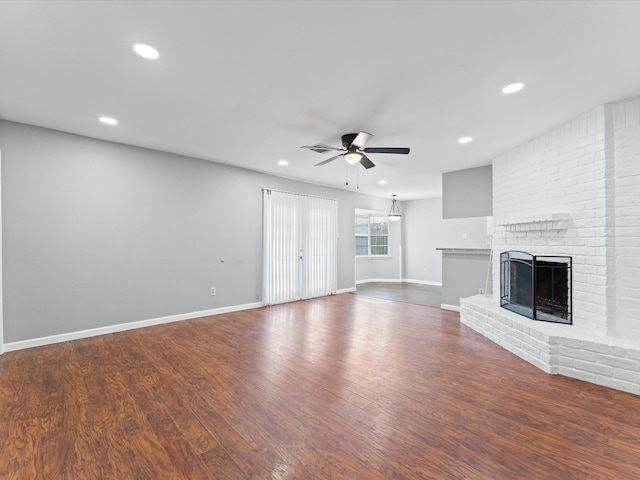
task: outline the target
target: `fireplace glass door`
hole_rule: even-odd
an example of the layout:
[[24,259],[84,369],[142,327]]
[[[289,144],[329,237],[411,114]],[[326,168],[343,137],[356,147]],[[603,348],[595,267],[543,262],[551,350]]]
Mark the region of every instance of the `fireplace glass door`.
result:
[[513,251],[501,253],[500,272],[500,294],[501,306],[523,316],[537,320],[568,324],[572,324],[571,313],[571,256],[536,256],[525,252]]

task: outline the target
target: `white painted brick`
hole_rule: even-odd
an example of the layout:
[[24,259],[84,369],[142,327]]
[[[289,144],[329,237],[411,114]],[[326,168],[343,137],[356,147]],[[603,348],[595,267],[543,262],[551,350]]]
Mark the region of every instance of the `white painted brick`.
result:
[[520,348],[522,342],[512,335],[507,335],[507,340],[510,345],[514,348]]
[[626,392],[638,395],[640,394],[640,385],[634,383],[621,380],[609,377],[605,377],[597,376],[595,382],[596,384]]
[[536,367],[539,360],[535,355],[533,355],[529,352],[518,347],[514,347],[511,351],[519,357],[529,363],[536,364]]
[[611,347],[610,351],[610,355],[612,355],[621,358],[627,358],[628,352],[626,348],[612,344]]
[[[601,106],[495,159],[493,163],[494,179],[494,231],[492,248],[496,251],[520,249],[536,254],[567,254],[573,256],[574,278],[573,304],[574,326],[569,329],[590,329],[605,340],[598,340],[542,335],[543,328],[537,325],[528,330],[506,323],[504,317],[495,327],[505,338],[499,342],[509,342],[506,348],[542,369],[640,395],[640,347],[629,347],[621,340],[606,340],[607,328],[626,338],[640,339],[640,98],[609,106]],[[494,292],[499,292],[499,260],[497,255],[493,263]],[[568,212],[571,216],[565,219],[554,218],[553,212]],[[606,122],[613,117],[613,131]],[[508,219],[503,226],[497,218]],[[615,310],[616,318],[607,318]],[[487,322],[481,316],[476,322]],[[634,112],[627,116],[627,109]]]
[[508,340],[508,336],[505,332],[501,331],[494,330],[493,335],[494,333],[495,338],[500,342],[497,343],[503,342],[507,342]]
[[603,354],[609,353],[610,349],[609,345],[598,343],[592,341],[588,341],[582,340],[580,348],[589,351],[597,353],[605,353]]
[[579,349],[581,348],[575,348],[564,346],[560,346],[559,355],[563,357],[568,357],[574,359],[578,359],[587,362],[595,363],[597,360],[597,355],[595,352]]
[[[544,333],[540,331],[532,329],[530,329],[529,334],[533,341],[540,341],[546,343],[544,344],[548,344],[549,339],[547,338],[546,337]],[[535,342],[531,344],[535,345]]]
[[631,371],[640,372],[640,361],[623,358],[608,355],[598,354],[597,359],[598,363]]
[[565,376],[592,383],[595,383],[597,376],[598,375],[573,368],[561,366],[558,369],[558,373]]
[[551,368],[549,364],[540,358],[535,357],[530,360],[524,359],[526,360],[533,365],[547,373],[550,373]]
[[548,343],[535,338],[533,336],[529,336],[527,343],[538,352],[542,352],[549,353],[549,347]]
[[581,349],[582,347],[582,340],[578,339],[570,338],[566,338],[564,337],[559,340],[560,344],[560,349],[562,349],[562,347],[571,347],[575,349]]
[[640,385],[640,372],[626,370],[621,368],[615,368],[612,376],[617,379],[623,380],[634,383]]
[[559,356],[557,360],[558,364],[558,366],[568,367],[572,368],[574,367],[573,363],[574,361],[575,360],[569,357]]
[[557,364],[557,359],[553,356],[545,352],[541,352],[540,351],[539,356],[540,361],[544,363],[545,365],[549,366],[552,364]]
[[613,367],[593,363],[586,361],[575,359],[574,362],[574,368],[599,375],[613,376],[614,372]]
[[520,343],[520,349],[530,355],[532,358],[537,359],[540,357],[540,350],[525,342]]

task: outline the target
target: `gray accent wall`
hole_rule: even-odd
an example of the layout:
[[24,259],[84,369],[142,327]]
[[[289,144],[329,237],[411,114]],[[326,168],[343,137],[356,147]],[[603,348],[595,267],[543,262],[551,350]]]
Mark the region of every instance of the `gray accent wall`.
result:
[[405,279],[438,283],[442,282],[442,253],[435,248],[488,248],[488,240],[486,222],[486,217],[447,219],[442,218],[443,198],[429,198],[431,199],[413,200],[403,202],[404,242],[404,265],[403,270]]
[[[262,187],[338,199],[339,206],[338,289],[355,287],[354,209],[387,210],[388,200],[259,173],[209,161],[99,140],[51,130],[0,120],[0,147],[2,151],[2,193],[4,301],[4,339],[7,343],[211,309],[243,305],[261,301],[262,253]],[[211,297],[209,287],[217,286],[217,295]]]
[[492,209],[492,165],[485,166],[444,173],[442,177],[443,197],[443,206],[442,215],[444,219],[493,216]]
[[442,254],[443,259],[442,304],[449,306],[460,306],[460,298],[465,298],[479,294],[479,289],[486,293],[490,292],[492,279],[491,272],[490,252],[469,251],[461,250],[445,250]]

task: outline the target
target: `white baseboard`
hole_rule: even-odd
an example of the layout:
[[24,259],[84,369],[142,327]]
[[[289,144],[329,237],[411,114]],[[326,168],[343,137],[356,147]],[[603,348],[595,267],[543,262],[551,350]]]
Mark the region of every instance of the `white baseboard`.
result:
[[448,310],[460,312],[460,306],[447,304],[442,304],[441,303],[440,308],[444,310]]
[[350,288],[338,289],[336,292],[336,294],[347,293],[354,292],[356,291],[356,287],[348,287]]
[[356,285],[367,283],[375,282],[398,283],[410,283],[427,285],[436,286],[442,286],[442,282],[430,281],[421,280],[413,279],[380,279],[377,278],[373,279],[365,279],[356,281]]
[[366,283],[376,282],[393,283],[400,283],[404,280],[398,279],[389,279],[379,278],[376,278],[372,279],[365,279],[356,281],[356,285]]
[[200,311],[174,315],[139,321],[114,325],[50,336],[8,343],[3,345],[3,351],[7,352],[85,338],[123,331],[180,321],[250,309],[261,307],[264,305],[260,302],[253,303]]
[[394,283],[410,283],[427,285],[436,286],[442,286],[442,282],[429,281],[412,279],[385,279],[375,278],[373,279],[364,279],[356,281],[356,285],[367,283],[375,282]]
[[411,283],[427,285],[436,286],[442,286],[442,282],[430,281],[411,279],[403,279],[402,281],[407,283]]

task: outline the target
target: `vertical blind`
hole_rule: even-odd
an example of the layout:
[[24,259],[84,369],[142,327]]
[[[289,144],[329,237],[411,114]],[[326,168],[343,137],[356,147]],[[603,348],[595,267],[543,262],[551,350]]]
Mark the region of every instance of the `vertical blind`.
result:
[[263,194],[263,304],[270,305],[337,293],[337,200],[264,189]]

